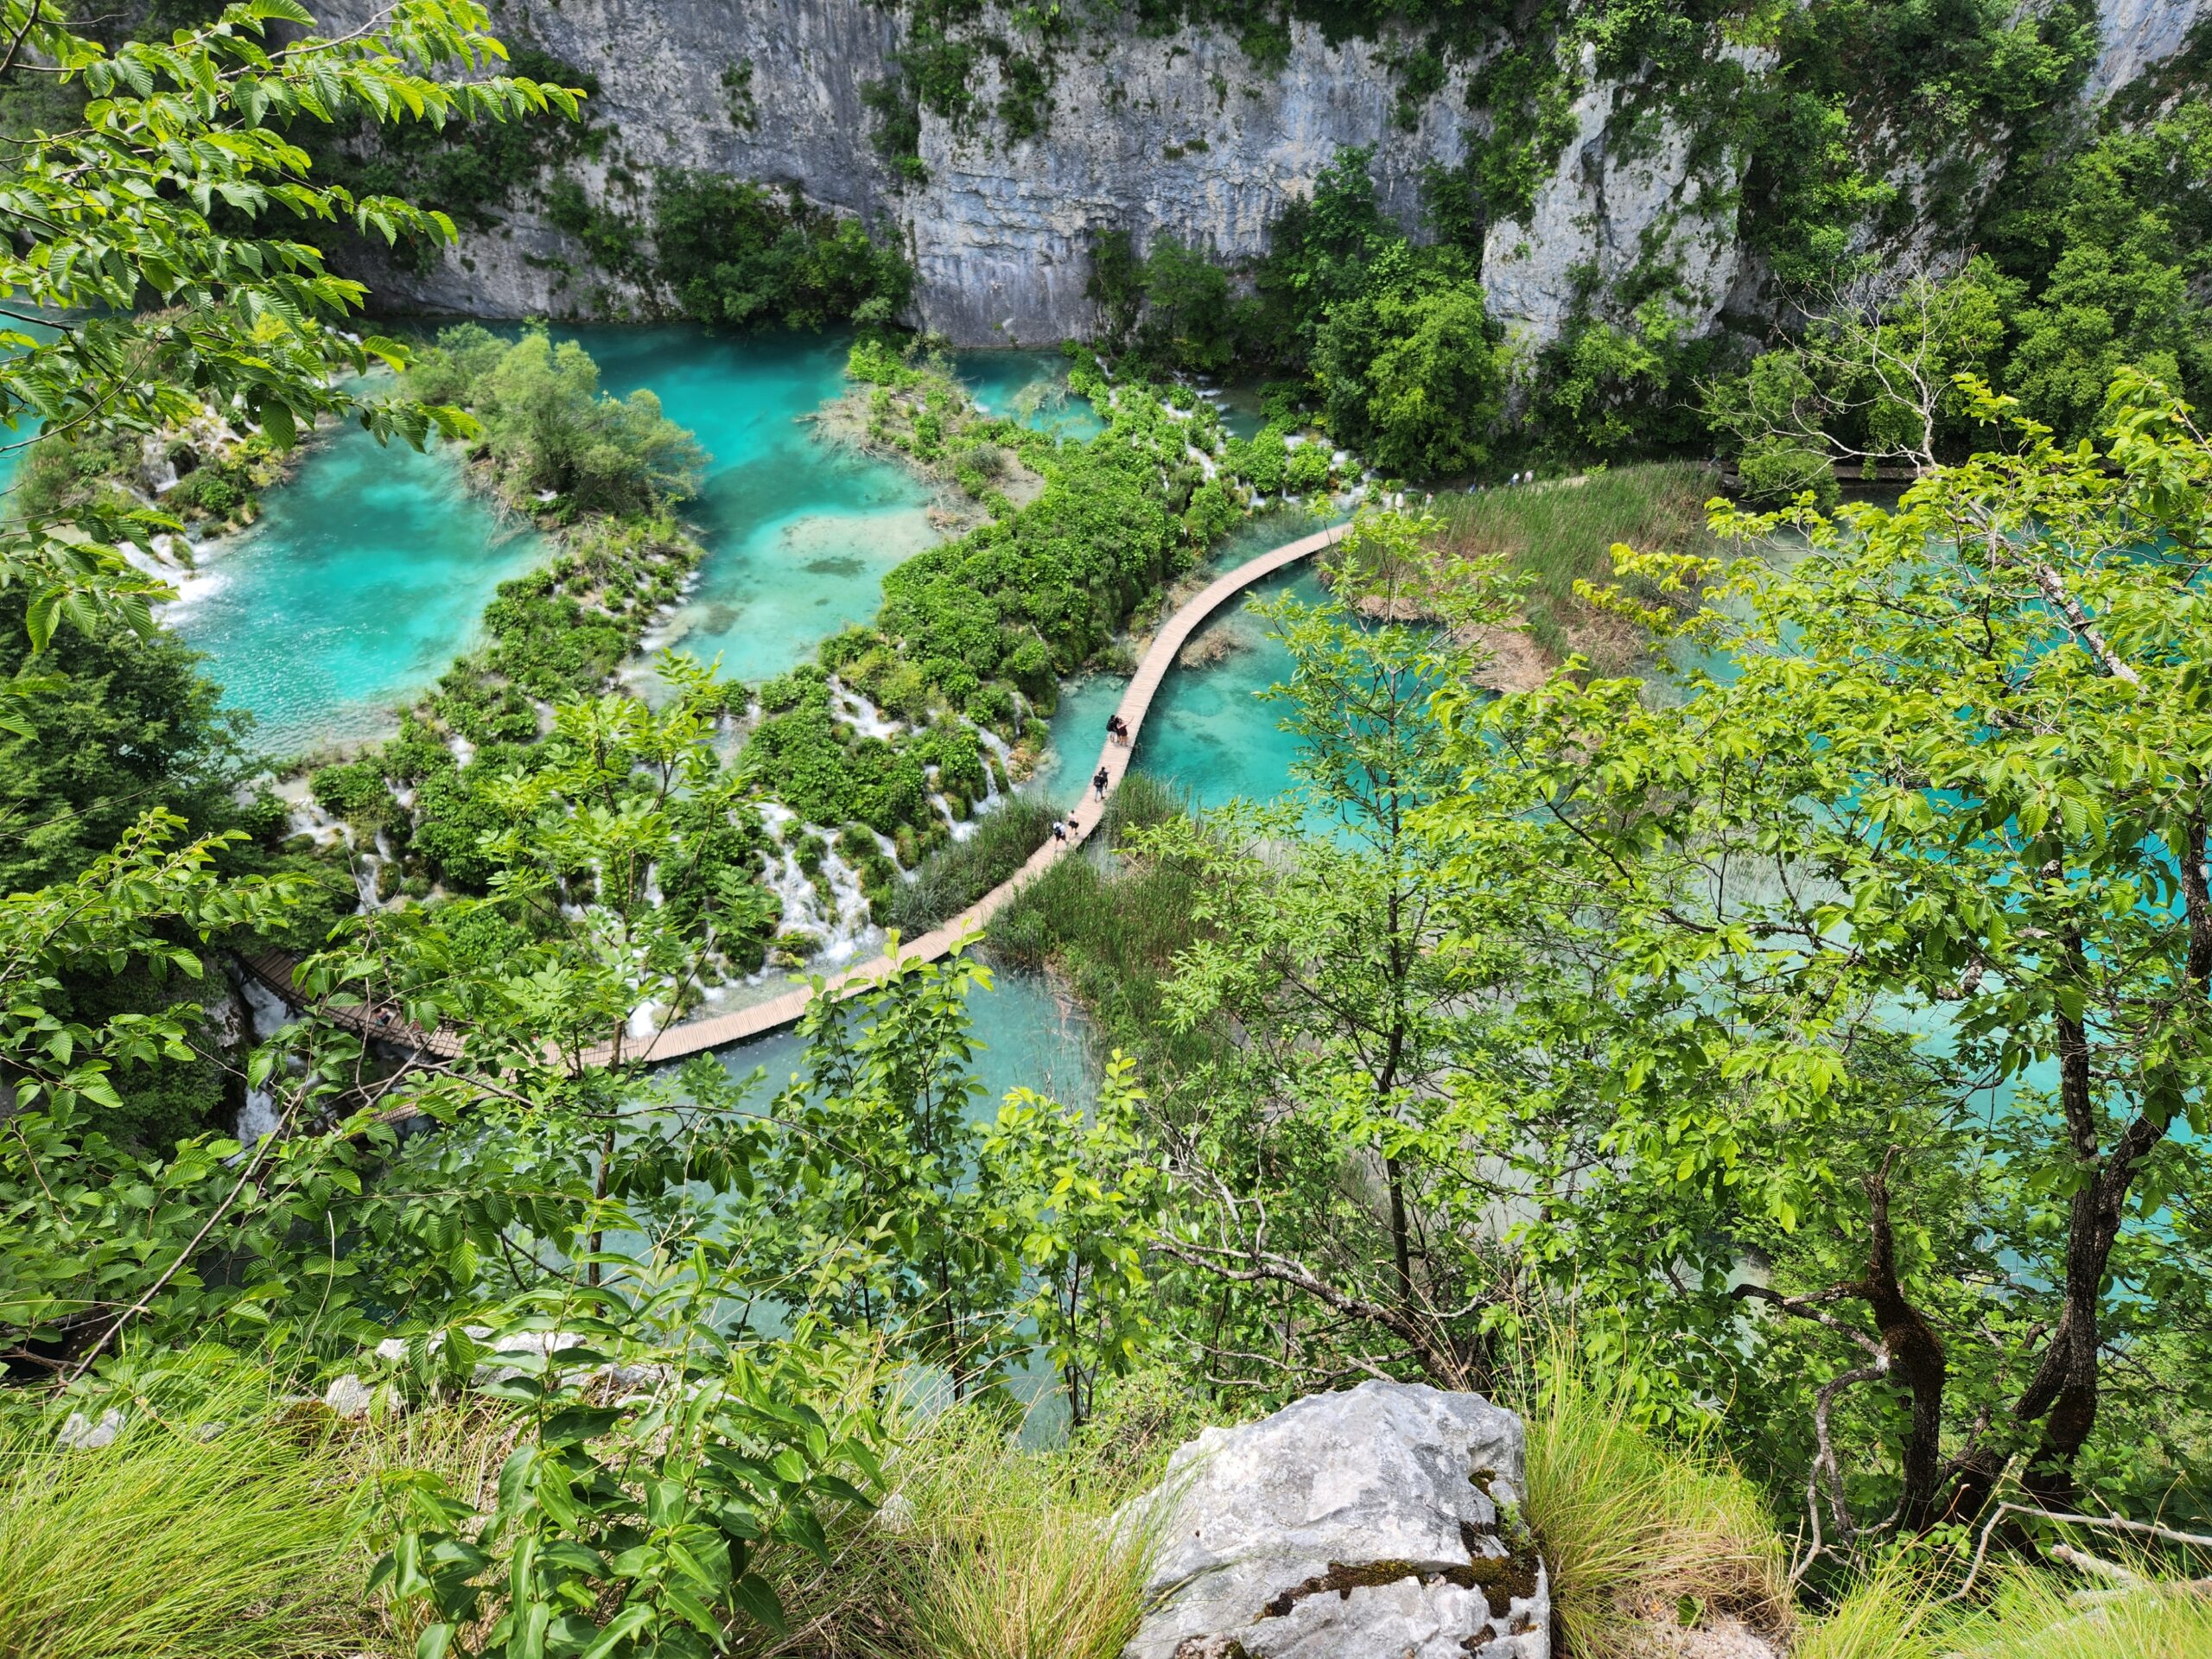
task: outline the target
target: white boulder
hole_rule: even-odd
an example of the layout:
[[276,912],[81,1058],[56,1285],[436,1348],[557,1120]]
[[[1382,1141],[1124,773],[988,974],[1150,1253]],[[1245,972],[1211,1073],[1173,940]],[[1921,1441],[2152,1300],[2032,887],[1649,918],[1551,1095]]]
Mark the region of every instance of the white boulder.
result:
[[1344,1392],[1309,1396],[1253,1425],[1210,1429],[1174,1452],[1161,1485],[1124,1512],[1125,1523],[1154,1526],[1159,1546],[1145,1592],[1151,1608],[1122,1659],[1548,1659],[1550,1611],[1546,1573],[1519,1509],[1523,1485],[1523,1434],[1518,1418],[1478,1395],[1376,1381]]

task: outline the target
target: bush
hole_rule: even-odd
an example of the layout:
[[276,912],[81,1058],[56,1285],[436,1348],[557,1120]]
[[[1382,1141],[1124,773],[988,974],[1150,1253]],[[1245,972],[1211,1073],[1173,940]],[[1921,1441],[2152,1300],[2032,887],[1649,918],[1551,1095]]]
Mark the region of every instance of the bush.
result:
[[875,915],[879,924],[912,938],[943,923],[1011,878],[1048,836],[1056,810],[1039,799],[1025,796],[1011,799],[977,819],[976,833],[966,840],[955,842],[924,861],[906,879],[894,884]]
[[838,321],[889,323],[906,304],[914,274],[897,251],[874,246],[860,222],[807,204],[793,184],[781,196],[750,182],[711,174],[666,170],[658,175],[654,199],[653,239],[657,275],[677,297],[686,315],[702,321],[817,328]]

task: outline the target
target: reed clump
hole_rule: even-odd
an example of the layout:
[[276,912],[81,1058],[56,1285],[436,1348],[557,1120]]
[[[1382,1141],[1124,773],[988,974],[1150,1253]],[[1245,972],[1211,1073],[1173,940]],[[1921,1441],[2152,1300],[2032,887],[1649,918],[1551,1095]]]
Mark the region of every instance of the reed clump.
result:
[[1187,796],[1143,772],[1131,772],[1118,788],[1092,841],[1093,856],[1063,859],[1021,890],[994,919],[988,943],[991,956],[1012,968],[1058,975],[1102,1027],[1106,1046],[1120,1048],[1148,1066],[1163,1060],[1182,1065],[1209,1057],[1205,1034],[1169,1033],[1157,1018],[1160,984],[1173,974],[1175,957],[1198,937],[1192,912],[1197,875],[1180,861],[1135,849],[1135,833],[1193,811]]
[[[1577,582],[1607,584],[1615,579],[1610,549],[1620,542],[1644,550],[1696,554],[1709,546],[1704,502],[1714,493],[1713,480],[1703,469],[1688,462],[1655,462],[1615,467],[1570,480],[1501,488],[1440,499],[1436,509],[1445,525],[1436,545],[1446,560],[1481,556],[1502,557],[1510,571],[1529,582],[1523,611],[1535,643],[1556,658],[1569,653],[1575,636],[1591,631],[1593,615],[1574,593]],[[1630,591],[1647,601],[1661,597],[1633,585]]]
[[921,861],[906,879],[896,882],[876,909],[879,922],[910,938],[940,925],[1014,876],[1049,834],[1056,811],[1046,801],[1019,795],[977,817],[976,833],[965,840],[953,842]]

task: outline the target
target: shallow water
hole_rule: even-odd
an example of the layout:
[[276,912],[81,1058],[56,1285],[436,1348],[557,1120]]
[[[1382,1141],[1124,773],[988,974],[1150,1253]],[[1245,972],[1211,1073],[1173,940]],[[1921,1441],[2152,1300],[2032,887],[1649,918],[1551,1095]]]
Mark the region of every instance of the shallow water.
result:
[[[1022,975],[994,973],[992,988],[971,992],[968,1006],[973,1028],[982,1046],[972,1071],[984,1090],[971,1106],[970,1117],[993,1117],[1009,1090],[1023,1086],[1065,1104],[1089,1107],[1095,1099],[1100,1073],[1086,1019],[1042,980]],[[772,1094],[792,1080],[803,1066],[804,1045],[794,1032],[785,1029],[716,1052],[716,1058],[733,1076],[742,1077],[757,1067],[766,1072],[759,1089],[763,1096]]]
[[378,443],[359,427],[345,427],[320,441],[289,483],[266,493],[263,518],[247,531],[200,550],[200,570],[179,582],[180,599],[164,609],[164,620],[208,658],[203,671],[223,688],[225,702],[255,715],[255,742],[270,754],[293,753],[331,741],[370,737],[393,728],[393,709],[420,696],[480,636],[480,615],[499,583],[549,556],[551,544],[531,529],[505,522],[467,486],[451,457]]
[[821,639],[875,615],[886,572],[938,538],[926,515],[931,492],[904,469],[817,440],[807,417],[847,388],[843,371],[852,338],[849,334],[723,335],[676,327],[560,328],[555,337],[578,340],[600,365],[603,389],[618,396],[643,386],[656,393],[668,417],[692,430],[710,457],[700,497],[684,509],[708,554],[695,589],[671,624],[653,639],[708,661],[720,656],[724,677],[753,682],[785,671],[810,656]]
[[1066,359],[1057,351],[1009,349],[963,351],[953,354],[954,373],[982,410],[994,416],[1011,416],[1033,429],[1077,440],[1087,439],[1103,430],[1104,423],[1089,400],[1069,391]]
[[[1170,670],[1139,732],[1134,767],[1170,783],[1201,808],[1218,807],[1233,799],[1272,801],[1290,788],[1300,744],[1281,727],[1284,710],[1259,695],[1290,677],[1290,654],[1250,607],[1252,601],[1287,594],[1317,604],[1325,594],[1308,567],[1256,583],[1243,602],[1226,607],[1193,636],[1184,654],[1226,649],[1217,661]],[[1065,689],[1052,721],[1052,753],[1038,773],[1037,785],[1056,803],[1071,803],[1081,794],[1104,738],[1104,724],[1128,686],[1127,677],[1095,673]]]

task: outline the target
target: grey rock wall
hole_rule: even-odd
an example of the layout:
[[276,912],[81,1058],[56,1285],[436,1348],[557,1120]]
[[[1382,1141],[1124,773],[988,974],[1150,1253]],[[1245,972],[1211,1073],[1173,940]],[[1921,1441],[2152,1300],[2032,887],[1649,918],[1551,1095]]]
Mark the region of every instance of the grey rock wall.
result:
[[[1328,43],[1314,28],[1296,24],[1283,67],[1261,72],[1230,38],[1189,30],[1160,37],[1084,29],[1064,48],[1045,131],[1015,142],[993,120],[957,126],[924,111],[920,148],[928,182],[904,186],[874,149],[865,88],[890,73],[905,25],[899,10],[873,0],[504,0],[493,24],[599,76],[594,111],[615,143],[579,174],[590,194],[637,209],[654,168],[677,166],[796,186],[812,201],[857,217],[902,245],[918,272],[913,321],[963,345],[1036,345],[1090,332],[1096,320],[1084,291],[1090,237],[1104,228],[1128,231],[1140,246],[1168,234],[1234,263],[1262,253],[1274,218],[1344,146],[1371,148],[1382,199],[1402,223],[1415,224],[1424,169],[1458,165],[1487,118],[1468,109],[1463,68],[1402,129],[1387,43]],[[1483,276],[1493,315],[1533,345],[1554,338],[1573,304],[1578,273],[1592,269],[1608,283],[1648,259],[1670,267],[1678,315],[1696,331],[1758,295],[1734,231],[1741,156],[1694,160],[1689,135],[1664,123],[1636,124],[1623,88],[1586,78],[1571,140],[1526,217],[1488,226]],[[499,229],[470,237],[426,278],[390,270],[366,272],[385,305],[493,316],[626,315],[651,303],[591,270],[581,248],[525,204]],[[2089,91],[2102,99],[2180,49],[2212,0],[2100,0],[2102,51]],[[374,0],[333,0],[317,9],[325,26],[360,22]],[[749,60],[751,104],[734,113],[724,72]],[[986,108],[1000,92],[988,58],[974,87]]]

